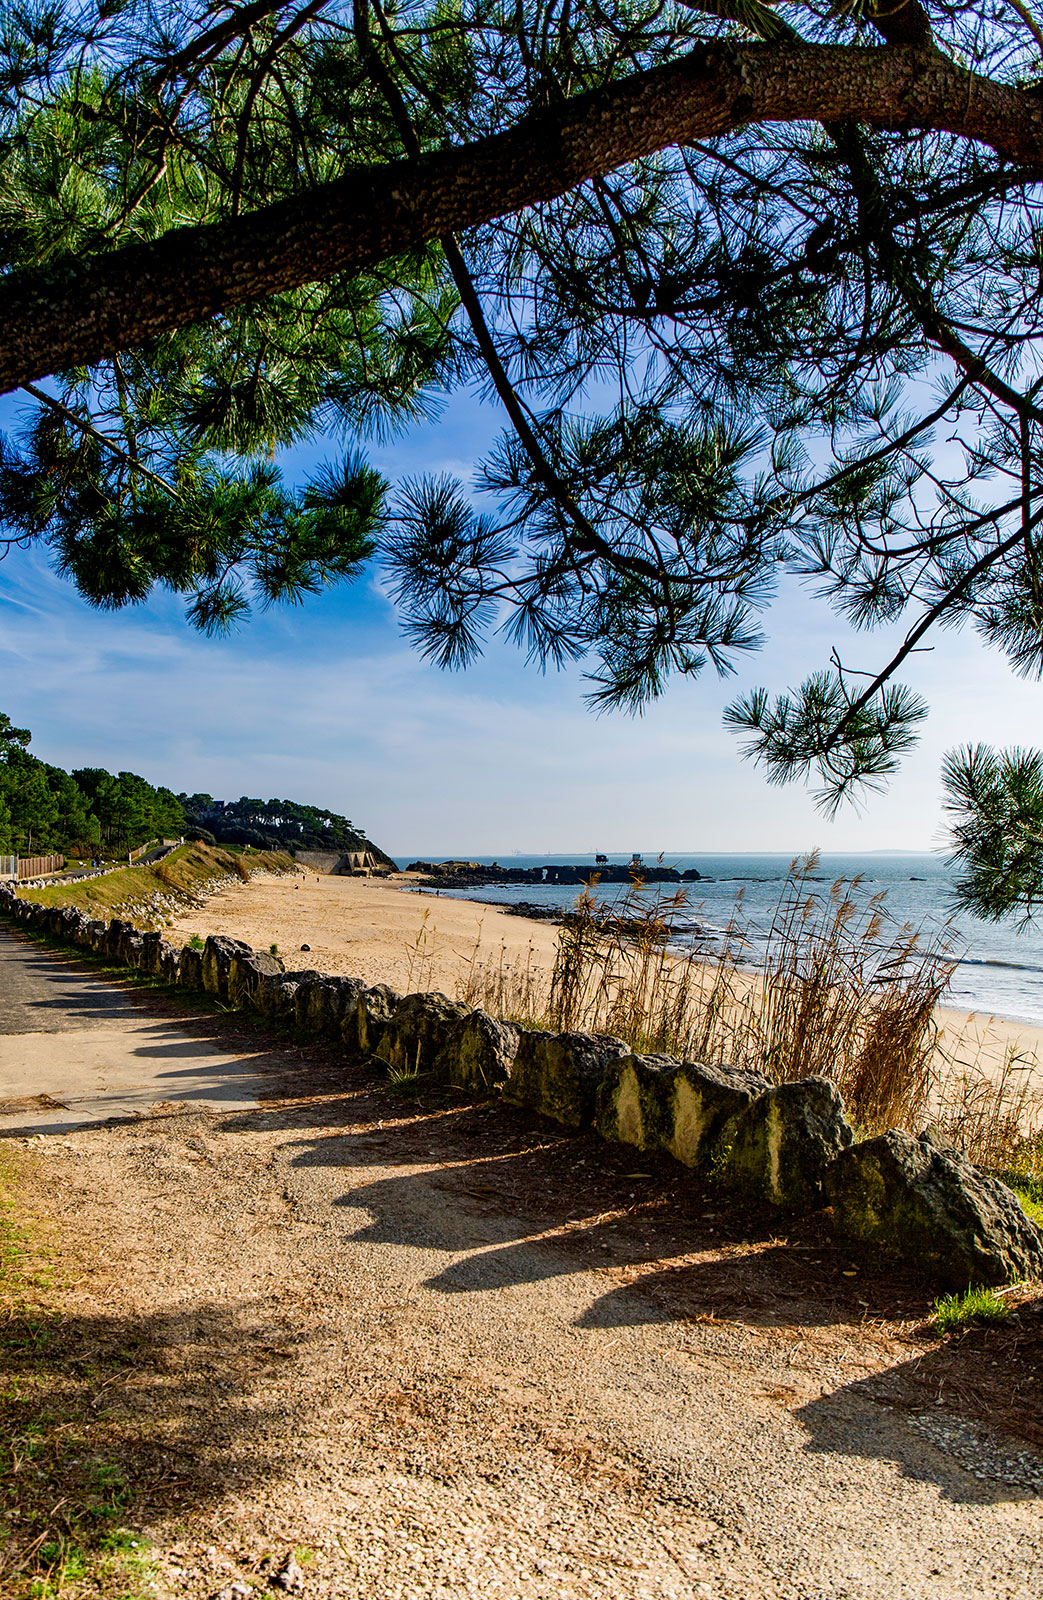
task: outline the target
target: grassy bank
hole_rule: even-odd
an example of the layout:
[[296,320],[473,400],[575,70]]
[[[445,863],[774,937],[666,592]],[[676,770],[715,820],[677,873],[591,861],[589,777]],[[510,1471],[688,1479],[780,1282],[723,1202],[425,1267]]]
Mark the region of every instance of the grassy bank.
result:
[[22,891],[23,898],[47,905],[71,905],[98,917],[111,917],[127,910],[166,899],[190,901],[207,892],[216,880],[234,876],[246,881],[257,872],[293,872],[296,868],[292,857],[282,852],[236,851],[195,843],[182,846],[156,864],[121,868],[94,879]]

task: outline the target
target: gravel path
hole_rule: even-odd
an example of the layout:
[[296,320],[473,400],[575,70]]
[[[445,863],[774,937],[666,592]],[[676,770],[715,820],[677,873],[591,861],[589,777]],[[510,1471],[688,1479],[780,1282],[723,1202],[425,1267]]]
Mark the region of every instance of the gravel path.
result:
[[[863,1310],[820,1244],[744,1238],[724,1218],[659,1198],[665,1180],[618,1154],[495,1107],[408,1103],[313,1052],[268,1049],[265,1072],[273,1100],[235,1113],[159,1105],[150,1114],[28,1141],[39,1207],[62,1227],[83,1266],[66,1308],[78,1326],[136,1352],[99,1399],[99,1420],[144,1438],[164,1466],[139,1521],[160,1552],[158,1594],[236,1600],[235,1582],[262,1584],[297,1550],[304,1596],[381,1600],[466,1596],[873,1600],[928,1596],[1037,1600],[1043,1589],[1043,1464],[1032,1449],[934,1402],[946,1369],[909,1327]],[[911,1369],[933,1376],[914,1404],[898,1379]],[[886,1280],[856,1286],[875,1305]],[[0,1117],[18,1151],[24,1137]]]

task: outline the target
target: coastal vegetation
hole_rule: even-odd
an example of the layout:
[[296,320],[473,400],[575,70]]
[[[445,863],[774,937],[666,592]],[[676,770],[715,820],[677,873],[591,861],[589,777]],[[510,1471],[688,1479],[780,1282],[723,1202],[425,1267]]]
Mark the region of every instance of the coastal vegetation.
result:
[[817,855],[796,861],[777,903],[767,940],[753,945],[740,902],[718,950],[681,958],[671,937],[676,921],[691,919],[688,889],[666,892],[637,884],[623,901],[602,902],[593,891],[582,894],[562,927],[552,970],[531,959],[512,962],[475,944],[458,994],[461,1000],[526,1026],[609,1034],[639,1050],[761,1071],[780,1084],[821,1074],[837,1086],[855,1124],[868,1135],[892,1126],[918,1133],[928,1122],[977,1162],[1028,1182],[1043,1177],[1043,1099],[1032,1077],[1038,1063],[1011,1047],[1003,1047],[998,1061],[984,1059],[981,1041],[968,1034],[943,1034],[936,1014],[959,952],[946,925],[913,928],[890,917],[883,893],[865,899],[856,880],[816,888]]
[[154,864],[121,868],[92,879],[21,891],[24,898],[45,905],[74,906],[100,918],[135,912],[142,926],[151,926],[165,920],[164,909],[193,902],[214,889],[219,881],[236,878],[246,882],[257,871],[291,872],[296,868],[291,856],[278,852],[223,850],[200,843],[183,845]]
[[8,717],[0,712],[0,853],[29,855],[59,852],[72,856],[123,855],[145,843],[165,837],[180,837],[185,825],[181,804],[169,789],[154,786],[128,770],[114,775],[101,768],[82,768],[69,773],[30,754],[30,730],[15,728]]
[[[781,577],[805,583],[857,629],[899,629],[877,666],[832,650],[800,685],[739,693],[726,718],[773,781],[813,781],[826,808],[886,782],[918,735],[927,707],[900,675],[940,626],[973,628],[1020,673],[1039,674],[1043,651],[1037,188],[1043,172],[1038,23],[1021,3],[990,12],[917,0],[849,6],[575,4],[561,18],[536,3],[247,5],[215,18],[202,0],[166,8],[56,4],[15,10],[0,42],[0,384],[25,399],[24,425],[0,453],[0,510],[9,546],[42,546],[92,606],[132,606],[158,586],[183,596],[191,622],[208,632],[355,577],[379,554],[411,639],[444,666],[466,665],[500,627],[540,664],[586,661],[596,704],[639,709],[679,676],[734,672],[760,644]],[[470,485],[445,475],[389,485],[364,457],[365,441],[434,415],[451,389],[485,390],[506,423]],[[278,453],[324,432],[346,446],[298,485],[283,480]],[[957,797],[1016,850],[1030,834],[971,783]],[[1043,861],[1030,854],[1002,913],[1035,906]]]
[[0,712],[0,853],[24,855],[62,853],[70,857],[123,856],[149,842],[185,837],[205,843],[272,851],[366,852],[388,866],[394,865],[352,821],[330,810],[287,799],[216,801],[209,794],[177,794],[126,771],[115,774],[94,767],[67,772],[30,754],[31,733]]
[[366,837],[365,831],[346,818],[332,811],[286,799],[261,799],[242,797],[237,801],[216,801],[208,794],[179,795],[190,834],[211,843],[269,850],[298,850],[345,853],[363,851],[392,868],[395,863]]

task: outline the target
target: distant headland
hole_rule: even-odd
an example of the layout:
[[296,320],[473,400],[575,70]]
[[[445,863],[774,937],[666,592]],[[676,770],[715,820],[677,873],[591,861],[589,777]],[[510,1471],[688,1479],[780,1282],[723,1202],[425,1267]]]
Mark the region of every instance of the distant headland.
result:
[[449,860],[441,862],[413,861],[406,870],[423,876],[426,887],[449,888],[467,888],[501,884],[555,885],[580,886],[596,881],[600,884],[629,884],[635,881],[646,883],[682,883],[700,881],[701,874],[693,867],[681,872],[676,868],[644,863],[640,857],[634,857],[629,864],[562,865],[557,863],[531,867],[505,867],[495,863],[488,865],[466,860]]

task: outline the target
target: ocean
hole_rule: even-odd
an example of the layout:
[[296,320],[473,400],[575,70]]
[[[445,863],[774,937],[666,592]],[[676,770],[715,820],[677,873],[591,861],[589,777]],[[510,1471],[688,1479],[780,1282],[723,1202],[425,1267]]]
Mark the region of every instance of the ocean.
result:
[[[812,888],[825,894],[836,879],[861,879],[856,893],[865,900],[886,891],[885,909],[896,921],[929,928],[949,923],[959,960],[942,1003],[957,1009],[1043,1026],[1043,930],[1033,928],[1021,933],[1012,923],[986,924],[963,913],[954,914],[951,902],[951,872],[938,854],[822,854]],[[702,879],[688,886],[692,931],[679,936],[679,943],[712,956],[742,894],[743,919],[751,936],[751,959],[756,961],[793,858],[782,854],[710,854],[666,852],[661,864],[681,870],[696,868]],[[493,904],[527,902],[567,909],[577,897],[575,887],[523,884],[495,885],[443,893]],[[593,854],[538,855],[467,856],[483,864],[525,868],[557,863],[595,867]],[[623,886],[605,885],[604,898],[611,901],[626,893]],[[628,864],[630,855],[608,854],[610,864]],[[402,867],[417,857],[405,855],[398,860]],[[644,861],[654,865],[659,857],[645,853]],[[422,859],[446,859],[426,853]]]

